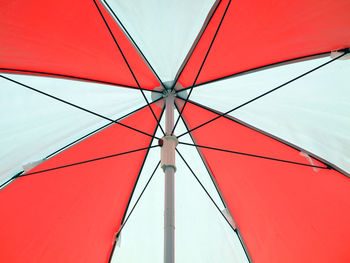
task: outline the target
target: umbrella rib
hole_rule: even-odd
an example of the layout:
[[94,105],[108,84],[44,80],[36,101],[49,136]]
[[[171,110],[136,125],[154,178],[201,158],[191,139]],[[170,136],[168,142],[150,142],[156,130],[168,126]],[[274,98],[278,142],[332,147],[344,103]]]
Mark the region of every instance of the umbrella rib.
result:
[[[199,83],[195,85],[195,88],[198,87],[215,82],[228,79],[231,78],[236,77],[247,74],[252,73],[276,67],[290,64],[295,63],[302,61],[316,59],[328,56],[328,55],[332,52],[328,51],[327,52],[323,52],[299,57],[278,62],[257,67],[251,69],[245,70],[222,77]],[[191,86],[190,86],[177,91],[178,92],[179,92],[187,90],[191,88]],[[338,50],[341,51],[343,50]]]
[[[313,153],[306,150],[300,147],[282,139],[269,133],[259,129],[240,120],[228,115],[225,115],[224,118],[237,124],[253,130],[261,134],[279,142],[291,148],[300,152],[304,152],[309,155],[313,158],[327,166],[333,169],[350,178],[350,174],[340,168],[334,164],[318,156]],[[218,115],[222,114],[220,112],[205,106],[193,101],[189,100],[189,102],[201,108],[209,111],[217,115]],[[189,133],[190,135],[193,133]]]
[[22,171],[18,173],[13,176],[6,181],[0,185],[0,192],[1,190],[1,189],[11,181],[19,177],[23,172],[24,171]]
[[297,162],[281,159],[275,158],[259,155],[242,152],[234,151],[226,149],[217,148],[213,147],[200,145],[196,144],[187,143],[183,142],[179,142],[179,144],[183,144],[184,145],[197,147],[207,149],[225,152],[234,154],[247,156],[251,157],[258,158],[275,161],[281,162],[298,165],[316,168],[323,169],[331,169],[331,167],[327,166],[320,166],[303,163]]
[[[213,184],[214,185],[217,192],[219,196],[224,207],[226,208],[226,204],[221,193],[218,188],[216,183],[215,183],[212,175],[211,172],[208,167],[198,147],[196,147],[196,149],[199,155],[200,156],[204,166],[206,169]],[[181,120],[182,120],[187,130],[189,130],[188,126],[183,116],[181,116]],[[195,139],[193,137],[192,133],[189,133],[189,135],[194,144],[195,144]],[[178,112],[180,112],[176,104],[175,105],[175,106]]]
[[[71,146],[96,133],[114,124],[114,122],[110,122],[96,129],[81,137],[66,145],[52,153],[45,157],[44,159],[47,159],[66,149]],[[141,107],[115,120],[116,121],[120,121],[129,116],[147,107],[147,105],[145,105]],[[155,103],[164,98],[160,98],[150,103],[153,104]]]
[[16,177],[23,177],[36,174],[47,172],[60,169],[66,168],[74,166],[88,163],[102,160],[115,157],[132,153],[145,150],[149,150],[151,148],[160,147],[157,145],[153,145],[155,146],[151,146],[137,149],[119,153],[105,156],[87,160],[73,163],[68,164],[51,168],[29,173],[25,173],[18,176]]
[[227,115],[232,112],[265,96],[289,84],[313,72],[323,67],[332,62],[333,62],[347,54],[349,51],[327,62],[320,65],[315,68],[308,71],[288,81],[283,84],[276,87],[252,99],[232,109],[213,118],[199,125],[180,135],[177,137],[179,138],[186,134],[206,125],[218,119]]
[[212,197],[201,182],[192,169],[189,165],[188,163],[178,149],[176,149],[176,151],[187,167],[195,178],[197,182],[198,182],[209,198],[217,209],[234,232],[236,232],[235,228],[234,228],[223,213],[218,206]]
[[[132,191],[129,198],[128,203],[124,212],[123,218],[122,219],[122,223],[125,218],[127,211],[129,205],[133,196],[134,190],[135,192],[136,186],[137,184],[142,171],[147,158],[149,153],[149,150],[148,150],[143,161],[140,169],[136,180]],[[165,108],[165,104],[161,113],[160,118],[161,118],[164,113]],[[153,133],[155,135],[157,131],[158,126],[157,125]],[[153,138],[148,145],[151,146],[153,142]]]
[[211,200],[213,204],[225,220],[233,231],[235,232],[239,239],[242,247],[249,262],[253,262],[251,260],[250,254],[249,254],[246,246],[241,235],[242,234],[238,234],[238,226],[236,226],[236,229],[234,228],[223,213],[214,200],[210,194],[199,179],[192,169],[188,163],[182,155],[178,149],[176,149],[176,151],[185,164],[201,187],[207,195],[210,200]]
[[113,255],[117,241],[117,239],[119,236],[122,230],[128,221],[135,208],[140,200],[149,184],[153,177],[160,164],[160,161],[158,161],[158,163],[152,173],[150,177],[145,185],[137,199],[130,212],[123,223],[121,225],[118,231],[115,235],[115,237],[116,237],[114,241],[112,250],[109,257],[108,263],[110,263],[113,256]]
[[214,42],[221,27],[223,21],[225,17],[231,2],[231,0],[228,3],[224,13],[217,28],[209,47],[203,60],[199,70],[193,83],[189,93],[187,96],[183,106],[178,117],[172,130],[172,133],[170,134],[173,134],[179,121],[180,117],[182,114],[188,101],[193,90],[195,84],[199,76],[206,61]]
[[[196,149],[199,155],[200,156],[204,166],[205,167],[212,182],[217,192],[217,193],[221,200],[223,206],[227,209],[228,209],[226,203],[222,194],[218,187],[216,181],[215,183],[214,177],[211,172],[205,160],[204,159],[200,150],[197,146]],[[244,251],[249,263],[252,263],[252,260],[245,243],[243,239],[242,235],[237,225],[236,228],[236,232],[242,247],[244,250]],[[181,118],[187,130],[189,130],[187,123],[183,116],[181,116]],[[195,140],[191,132],[189,134],[193,142],[195,143]],[[178,111],[179,113],[179,110],[176,104],[175,103],[176,108]]]
[[96,7],[107,28],[117,47],[123,58],[123,59],[127,66],[140,91],[148,106],[157,123],[157,126],[159,126],[161,131],[165,136],[165,133],[163,129],[160,124],[159,120],[156,116],[147,98],[144,93],[144,92],[139,83],[136,77],[127,60],[124,54],[115,37],[105,18],[102,13],[97,3],[96,4],[96,0],[93,0]]
[[209,19],[208,18],[206,22],[205,20],[205,25],[203,29],[201,30],[199,34],[200,34],[195,41],[195,42],[189,52],[181,66],[179,71],[176,76],[175,80],[171,88],[171,90],[172,92],[175,88],[176,84],[180,77],[183,71],[191,57],[198,44],[205,32],[217,9],[221,3],[223,1],[221,0],[214,2],[215,7],[213,11],[211,13]]
[[12,79],[4,76],[0,74],[0,78],[1,77],[7,80],[22,86],[26,88],[46,96],[66,104],[86,112],[104,119],[112,122],[116,124],[120,125],[124,127],[135,131],[141,133],[150,137],[159,139],[159,138],[137,129],[122,123],[116,121],[112,119],[92,111],[74,104],[67,101],[54,96],[34,88],[25,84]]
[[[121,224],[123,224],[131,201],[137,185],[139,179],[145,163],[149,153],[149,150],[147,150],[141,166],[139,172],[132,190],[127,204],[121,221]],[[114,242],[110,255],[108,263],[111,259],[116,245],[116,240],[118,238],[119,234],[120,231],[119,230],[117,236],[116,234],[116,239],[115,238]],[[165,104],[161,113],[160,118],[161,120],[163,113],[164,115],[165,108]],[[157,131],[158,126],[156,126],[153,133],[155,135]],[[150,142],[149,146],[151,146],[153,142],[153,138]]]
[[110,6],[106,0],[102,0],[104,4],[108,7],[108,9],[118,23],[122,28],[135,47],[138,51],[146,63],[155,75],[158,80],[163,87],[165,87],[164,83],[162,81],[159,76],[150,63],[135,41],[134,40],[124,25],[113,10]]
[[[19,69],[5,68],[0,68],[0,71],[3,71],[3,73],[14,73],[12,74],[21,73],[31,73],[40,75],[44,75],[56,77],[70,78],[71,79],[83,81],[93,82],[110,85],[128,88],[135,89],[139,89],[138,87],[122,84],[112,82],[104,81],[93,79],[63,74],[54,73],[37,71]],[[162,92],[154,90],[142,89],[149,92],[153,92],[162,93]],[[8,71],[10,72],[5,72]]]

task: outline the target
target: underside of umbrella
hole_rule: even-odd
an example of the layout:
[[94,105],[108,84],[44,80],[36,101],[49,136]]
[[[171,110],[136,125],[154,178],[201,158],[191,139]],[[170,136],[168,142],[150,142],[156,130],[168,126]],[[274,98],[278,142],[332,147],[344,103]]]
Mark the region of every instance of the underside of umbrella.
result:
[[0,262],[7,262],[248,262],[350,262],[349,194],[350,188],[350,113],[349,92],[346,78],[350,73],[349,55],[350,31],[349,1],[233,1],[229,0],[127,1],[111,0],[67,1],[15,1],[0,2],[0,110],[2,115],[0,143]]

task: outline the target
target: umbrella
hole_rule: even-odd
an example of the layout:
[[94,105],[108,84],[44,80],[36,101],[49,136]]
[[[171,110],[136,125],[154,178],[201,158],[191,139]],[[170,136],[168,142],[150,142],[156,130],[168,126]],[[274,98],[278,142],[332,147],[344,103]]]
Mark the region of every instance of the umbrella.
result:
[[350,18],[347,13],[350,1],[227,1],[119,1],[115,0],[67,1],[36,1],[4,1],[0,2],[1,152],[0,196],[2,212],[0,218],[0,262],[141,262],[296,262],[349,262],[350,219],[348,194],[350,187],[349,93],[346,78],[349,74]]

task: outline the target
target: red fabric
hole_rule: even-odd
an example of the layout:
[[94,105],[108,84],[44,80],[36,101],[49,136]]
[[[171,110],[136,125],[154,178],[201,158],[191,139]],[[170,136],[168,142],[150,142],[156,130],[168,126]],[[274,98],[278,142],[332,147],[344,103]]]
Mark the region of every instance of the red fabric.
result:
[[[350,262],[349,246],[350,242],[350,201],[349,197],[350,187],[350,179],[334,170],[319,169],[315,172],[313,168],[227,153],[201,148],[204,157],[221,191],[230,211],[235,219],[254,262],[259,263],[331,262],[344,263]],[[219,119],[194,131],[193,136],[198,144],[234,150],[246,150],[252,153],[258,153],[270,156],[276,156],[290,160],[302,161],[303,158],[298,151],[259,133],[250,130],[230,120],[223,118]],[[187,104],[184,111],[184,116],[190,129],[218,115],[191,104]],[[321,164],[313,159],[315,164]]]
[[[141,151],[111,158],[43,173],[31,175],[17,179],[0,191],[0,200],[2,212],[0,218],[0,262],[22,263],[55,262],[75,263],[79,262],[86,263],[107,262],[111,251],[115,232],[119,229],[126,206],[146,152]],[[35,168],[32,172],[90,159],[141,148],[148,147],[151,138],[122,126],[115,124],[57,155]],[[121,122],[152,134],[157,124],[148,107],[126,118]],[[161,109],[154,105],[155,114],[159,117]]]
[[[350,1],[346,0],[333,1],[329,0],[311,0],[307,1],[297,0],[282,1],[276,0],[271,1],[250,0],[246,1],[232,1],[210,52],[198,79],[197,84],[254,68],[304,56],[350,47],[350,17],[348,13],[350,6]],[[183,87],[187,87],[192,85],[197,73],[229,0],[223,0],[185,68],[179,80]]]
[[[129,86],[137,86],[130,72],[101,17],[93,1],[85,1],[79,0],[45,1],[41,0],[25,1],[13,0],[15,1],[0,1],[0,69],[27,70],[66,75]],[[160,85],[155,77],[143,61],[137,52],[113,19],[103,7],[99,4],[114,34],[137,78],[142,88],[151,89]]]

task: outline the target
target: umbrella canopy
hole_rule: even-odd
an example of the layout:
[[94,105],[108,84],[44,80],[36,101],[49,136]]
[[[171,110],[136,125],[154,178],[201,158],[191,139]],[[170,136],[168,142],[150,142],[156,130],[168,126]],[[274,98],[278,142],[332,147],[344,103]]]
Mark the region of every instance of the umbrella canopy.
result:
[[[16,1],[0,2],[0,80],[1,104],[0,201],[2,209],[0,220],[0,258],[2,262],[163,262],[163,227],[163,203],[168,197],[168,191],[164,191],[164,176],[161,166],[167,174],[168,166],[175,171],[175,261],[183,262],[349,262],[350,178],[350,95],[346,78],[350,73],[350,30],[349,1],[233,1],[229,0],[125,1],[114,0],[68,1]],[[180,143],[176,148],[176,165],[165,163],[164,153],[169,136]],[[171,112],[163,113],[170,104],[177,110]]]

